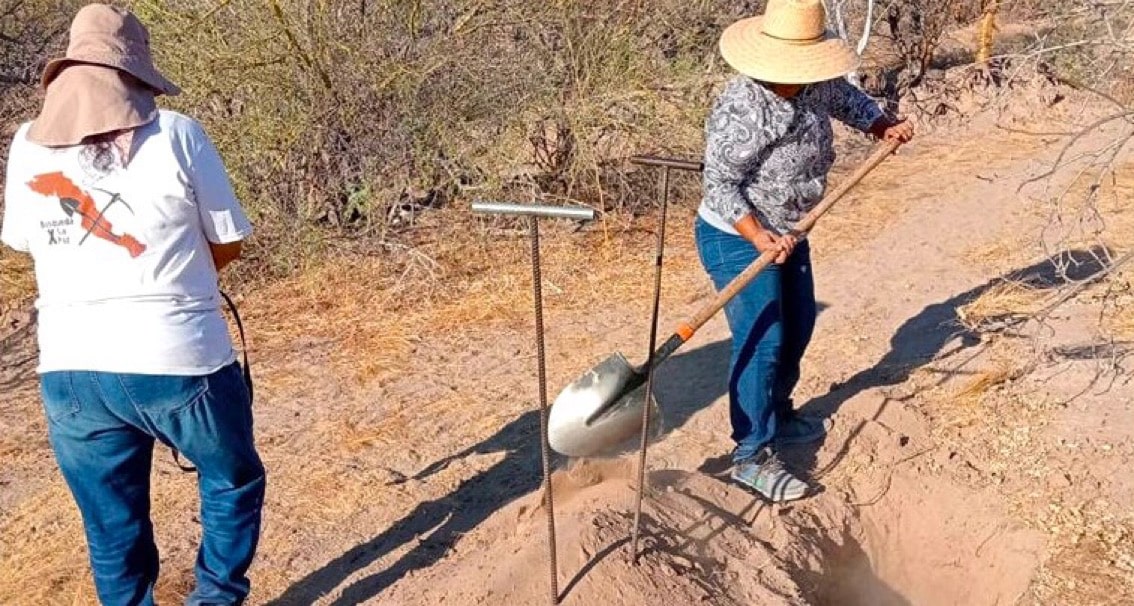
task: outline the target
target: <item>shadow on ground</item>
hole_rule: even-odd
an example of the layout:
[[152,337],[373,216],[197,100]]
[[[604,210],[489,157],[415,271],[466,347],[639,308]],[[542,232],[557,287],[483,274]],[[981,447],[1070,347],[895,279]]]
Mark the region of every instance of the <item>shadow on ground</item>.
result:
[[[474,454],[507,453],[501,461],[470,478],[445,497],[420,504],[380,534],[355,547],[302,578],[269,603],[277,605],[308,604],[339,591],[343,584],[391,553],[409,545],[409,550],[386,567],[350,582],[331,603],[340,606],[369,601],[411,572],[429,567],[440,560],[460,538],[505,505],[539,488],[541,480],[539,452],[539,411],[530,411],[520,416],[485,441],[429,465],[413,477],[423,481],[456,460]],[[940,303],[933,304],[905,322],[891,338],[891,349],[879,362],[803,407],[804,412],[829,416],[839,409],[841,405],[863,391],[904,382],[913,371],[943,354],[953,354],[978,344],[979,338],[961,331],[955,321],[957,309],[1005,280],[1021,282],[1035,288],[1052,289],[1098,275],[1104,268],[1097,251],[1077,251],[1021,269],[980,285]],[[731,343],[725,339],[673,357],[658,378],[657,396],[665,412],[665,431],[681,427],[695,414],[727,393],[727,370]],[[842,446],[831,467],[838,464],[861,429],[860,424]],[[702,464],[702,471],[717,472],[720,462],[715,457]],[[818,446],[814,446],[804,456],[813,467]],[[959,343],[947,353],[944,347],[956,339]]]
[[800,528],[801,535],[799,539],[817,547],[824,559],[822,571],[801,567],[793,570],[792,575],[806,594],[809,602],[821,606],[911,606],[911,602],[876,574],[869,556],[849,528],[835,529],[823,529],[808,526]]
[[[475,454],[506,453],[505,457],[491,467],[462,482],[455,490],[443,498],[419,504],[404,517],[370,540],[360,544],[294,583],[282,594],[268,603],[279,606],[306,605],[338,592],[342,585],[389,554],[406,546],[412,546],[406,553],[382,569],[351,581],[331,603],[337,606],[362,603],[375,597],[411,572],[429,567],[439,561],[460,538],[507,504],[538,489],[541,483],[538,411],[533,410],[520,416],[483,442],[431,464],[414,476],[413,480],[425,480],[454,461]],[[714,402],[726,392],[729,341],[720,341],[673,357],[665,366],[665,374],[658,379],[658,398],[667,402],[664,427],[669,431],[684,425],[693,414]]]
[[[964,329],[958,322],[957,309],[977,299],[991,288],[1006,283],[1017,283],[1034,289],[1052,291],[1077,283],[1097,279],[1107,268],[1105,251],[1098,249],[1065,252],[983,283],[944,301],[926,306],[921,312],[905,321],[890,338],[890,349],[875,365],[860,371],[845,382],[833,386],[830,392],[811,401],[801,408],[801,413],[825,417],[833,415],[847,401],[868,390],[902,384],[917,370],[937,359],[957,355],[979,344],[981,337]],[[822,442],[793,449],[790,458],[801,469],[812,470],[812,476],[820,477],[836,467],[848,453],[850,446],[868,422],[878,420],[893,400],[885,399],[870,421],[863,420],[852,431],[831,462],[822,469],[816,470],[816,458]],[[949,379],[949,373],[944,373],[939,382]]]

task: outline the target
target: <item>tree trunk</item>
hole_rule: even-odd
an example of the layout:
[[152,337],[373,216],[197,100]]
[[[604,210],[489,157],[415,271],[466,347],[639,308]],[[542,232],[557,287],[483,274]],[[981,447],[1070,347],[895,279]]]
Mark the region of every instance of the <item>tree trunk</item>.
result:
[[978,27],[976,61],[981,66],[987,65],[991,57],[995,38],[996,28],[996,19],[999,7],[999,0],[984,0],[983,13]]

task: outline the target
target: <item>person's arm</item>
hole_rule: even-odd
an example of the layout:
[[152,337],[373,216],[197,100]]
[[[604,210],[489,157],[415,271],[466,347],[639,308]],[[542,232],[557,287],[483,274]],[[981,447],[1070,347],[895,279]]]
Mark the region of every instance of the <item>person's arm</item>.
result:
[[757,169],[755,165],[762,150],[772,142],[772,135],[764,122],[759,99],[742,81],[732,81],[717,100],[706,124],[706,148],[703,177],[706,206],[723,219],[733,225],[742,236],[762,252],[778,246],[780,239],[758,221],[744,191],[750,174]]
[[188,133],[189,175],[202,226],[214,264],[218,272],[241,256],[242,240],[252,233],[252,227],[236,197],[221,157],[204,130],[194,122]]
[[751,243],[762,254],[771,250],[779,250],[774,262],[778,264],[784,263],[793,250],[798,238],[793,234],[778,235],[761,224],[754,215],[750,214],[733,224],[740,235]]
[[900,143],[905,143],[911,140],[915,133],[914,125],[908,120],[904,118],[894,118],[884,115],[875,121],[871,126],[868,133],[880,139],[897,141]]
[[232,262],[240,258],[242,246],[242,241],[235,241],[235,242],[219,244],[209,242],[210,251],[216,270],[219,272]]
[[831,116],[843,123],[864,133],[872,135],[880,139],[896,140],[902,143],[908,142],[914,135],[913,125],[906,119],[889,116],[881,109],[875,101],[844,78],[837,78],[824,84],[825,88],[824,95]]

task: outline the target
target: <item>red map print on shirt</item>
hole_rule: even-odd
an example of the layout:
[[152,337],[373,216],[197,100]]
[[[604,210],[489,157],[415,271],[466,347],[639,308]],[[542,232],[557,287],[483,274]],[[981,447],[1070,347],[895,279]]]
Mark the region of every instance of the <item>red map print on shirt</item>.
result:
[[113,226],[100,212],[91,196],[77,186],[60,171],[36,176],[27,184],[34,192],[47,196],[59,197],[61,207],[68,216],[80,214],[82,227],[90,234],[126,249],[133,259],[145,252],[146,246],[129,234],[118,235],[112,232]]

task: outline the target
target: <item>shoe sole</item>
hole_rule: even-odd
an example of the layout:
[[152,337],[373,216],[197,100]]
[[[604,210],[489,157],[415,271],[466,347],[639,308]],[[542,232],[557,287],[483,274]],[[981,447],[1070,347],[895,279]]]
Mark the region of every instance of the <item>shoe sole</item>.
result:
[[755,492],[769,501],[773,503],[784,503],[802,499],[807,496],[809,489],[806,485],[799,492],[786,492],[781,495],[781,498],[777,499],[766,493],[755,485],[744,480],[734,474],[730,474],[731,479],[738,484],[747,489]]

